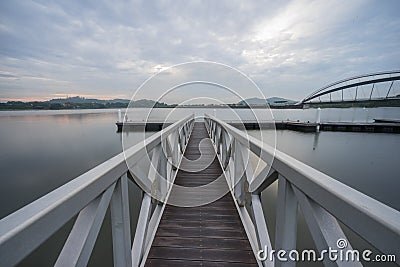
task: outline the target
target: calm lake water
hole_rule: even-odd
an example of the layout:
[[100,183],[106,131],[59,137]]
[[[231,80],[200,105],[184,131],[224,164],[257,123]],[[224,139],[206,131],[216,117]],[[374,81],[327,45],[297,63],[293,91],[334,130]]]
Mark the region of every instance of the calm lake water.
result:
[[[80,111],[8,111],[0,113],[0,144],[1,148],[0,161],[1,174],[0,201],[0,219],[83,173],[122,151],[122,134],[116,132],[117,110],[82,110]],[[400,199],[397,192],[400,187],[400,178],[398,172],[398,166],[400,162],[400,135],[394,134],[322,132],[318,134],[287,131],[276,131],[277,148],[352,187],[400,211]],[[321,121],[351,121],[364,122],[379,118],[400,119],[400,108],[379,108],[371,109],[353,108],[351,109],[323,109],[321,113]],[[19,266],[52,266],[73,223],[71,221],[53,237],[22,262]],[[89,265],[94,266],[112,266],[112,255],[110,226],[108,218],[104,224]],[[303,120],[315,121],[316,109],[306,110],[273,110],[273,117],[278,120]],[[178,119],[187,114],[203,115],[204,113],[215,114],[222,119],[236,119],[230,111],[222,109],[178,109],[169,116],[170,120]],[[264,208],[270,223],[275,216],[274,203],[277,188],[275,184],[263,194]],[[137,218],[140,201],[140,190],[130,183],[131,216],[134,223]],[[304,222],[300,221],[299,228],[303,238],[298,247],[312,247],[311,239],[303,237],[308,235]],[[128,115],[131,120],[144,120],[148,109],[136,109]],[[170,110],[163,109],[152,112],[150,119],[164,119]],[[136,143],[143,139],[143,134],[139,132],[130,132],[128,137],[131,143]],[[247,110],[236,110],[238,116],[244,119],[252,119],[253,115]],[[252,136],[259,137],[261,131],[248,131]],[[356,241],[361,248],[367,245],[361,241]],[[268,130],[264,130],[263,135],[272,136]],[[353,238],[358,239],[349,231],[345,232]],[[273,219],[269,229],[275,229]],[[258,115],[263,116],[262,111],[256,111]],[[135,226],[131,227],[133,234]]]

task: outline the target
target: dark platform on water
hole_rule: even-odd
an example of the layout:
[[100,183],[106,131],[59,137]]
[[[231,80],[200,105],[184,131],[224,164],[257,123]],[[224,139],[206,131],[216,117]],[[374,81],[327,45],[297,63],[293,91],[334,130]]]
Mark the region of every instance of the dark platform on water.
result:
[[[258,266],[256,261],[230,192],[227,192],[223,197],[212,203],[198,207],[185,208],[167,205],[163,215],[145,265],[148,266]],[[183,186],[194,187],[207,184],[213,181],[223,173],[211,143],[209,139],[202,142],[202,148],[203,156],[212,163],[205,169],[195,173],[179,170],[176,178],[175,183]],[[200,157],[199,145],[201,140],[209,137],[203,122],[196,122],[184,155],[189,159],[194,160]],[[225,181],[225,185],[219,189],[225,192],[229,189]],[[170,196],[175,196],[177,192],[172,192]]]
[[[348,122],[326,122],[320,123],[320,131],[357,132],[393,133],[400,133],[400,120],[392,120],[376,119],[374,123]],[[304,132],[316,132],[317,123],[313,122],[291,121],[277,121],[273,122],[269,121],[263,121],[259,122],[251,121],[244,121],[240,122],[236,121],[225,121],[229,124],[240,129],[273,129],[275,123],[275,127],[277,130],[290,130]],[[120,122],[116,123],[118,132],[122,131],[123,126],[133,130],[137,129],[156,130],[160,130],[172,124],[174,122],[137,122],[129,121],[124,123]]]
[[374,119],[374,122],[377,123],[396,123],[400,124],[400,120],[396,119]]
[[342,122],[327,122],[325,123],[321,123],[320,130],[323,131],[329,131],[352,132],[359,132],[382,133],[395,133],[400,134],[400,123],[361,123],[353,122],[355,123],[349,122],[350,123]]

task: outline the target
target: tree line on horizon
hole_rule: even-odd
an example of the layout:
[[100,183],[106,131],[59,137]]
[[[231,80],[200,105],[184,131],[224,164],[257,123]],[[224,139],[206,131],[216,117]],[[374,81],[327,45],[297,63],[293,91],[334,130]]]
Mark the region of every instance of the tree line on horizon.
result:
[[77,97],[72,97],[53,99],[46,101],[32,101],[28,102],[18,101],[9,101],[5,103],[0,103],[0,110],[57,110],[80,109],[101,109],[124,108],[130,107],[145,108],[221,108],[225,107],[234,108],[268,108],[279,109],[308,108],[306,107],[314,108],[318,107],[325,108],[329,108],[372,107],[400,107],[400,98],[376,101],[366,101],[333,103],[310,103],[305,106],[296,104],[296,102],[288,99],[274,97],[267,99],[251,98],[235,103],[221,105],[217,104],[191,104],[187,105],[169,104],[146,99],[134,100],[129,106],[130,100],[126,99],[118,99],[106,100],[92,99],[76,96]]

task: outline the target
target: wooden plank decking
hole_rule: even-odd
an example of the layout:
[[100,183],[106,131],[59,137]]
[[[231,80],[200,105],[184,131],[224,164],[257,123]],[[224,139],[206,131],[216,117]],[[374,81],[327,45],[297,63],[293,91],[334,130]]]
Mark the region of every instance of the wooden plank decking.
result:
[[[162,218],[146,262],[146,266],[257,266],[256,261],[234,203],[229,191],[221,198],[214,202],[203,206],[186,208],[167,205]],[[195,187],[209,183],[213,181],[223,173],[211,143],[209,139],[201,143],[204,160],[210,160],[211,164],[205,169],[195,173],[182,170],[178,171],[175,183],[182,186]],[[196,122],[185,153],[186,158],[194,160],[200,157],[199,145],[202,140],[209,137],[203,122]],[[225,190],[219,192],[227,192],[227,182],[217,190]],[[172,191],[171,196],[178,197]],[[195,166],[184,166],[189,168]],[[189,162],[184,164],[194,164]]]

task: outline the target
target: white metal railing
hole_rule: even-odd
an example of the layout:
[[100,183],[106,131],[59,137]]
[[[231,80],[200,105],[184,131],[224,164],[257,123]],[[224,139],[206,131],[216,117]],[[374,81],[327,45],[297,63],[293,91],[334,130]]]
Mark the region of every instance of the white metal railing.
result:
[[[383,253],[395,255],[397,264],[400,264],[400,212],[346,185],[311,167],[281,152],[214,117],[206,115],[205,119],[206,125],[222,166],[251,245],[255,254],[266,247],[272,249],[267,223],[265,219],[260,198],[260,193],[278,179],[278,190],[274,249],[289,251],[296,249],[297,225],[297,209],[300,207],[310,231],[315,244],[320,253],[328,248],[337,249],[337,240],[345,237],[338,220],[343,223],[372,245]],[[327,266],[361,266],[361,262],[331,261],[325,256],[323,263]],[[255,171],[250,163],[250,154],[257,157],[264,162],[265,167],[255,175]],[[265,266],[294,266],[296,262],[284,262],[276,260],[269,261],[267,256],[267,260],[259,263]],[[342,252],[353,250],[349,244]],[[250,213],[245,206],[250,203]]]
[[[136,145],[126,149],[124,153],[119,154],[17,211],[0,220],[0,266],[12,266],[18,263],[72,218],[77,215],[74,225],[55,264],[57,266],[86,266],[94,246],[108,207],[111,209],[111,217],[114,266],[139,266],[142,260],[149,249],[163,211],[165,206],[164,201],[168,196],[171,186],[171,182],[175,179],[177,167],[185,150],[193,125],[194,117],[191,115],[173,124]],[[144,189],[140,213],[133,244],[131,240],[127,178],[134,175],[134,180]],[[151,195],[156,197],[161,202],[151,204]]]

